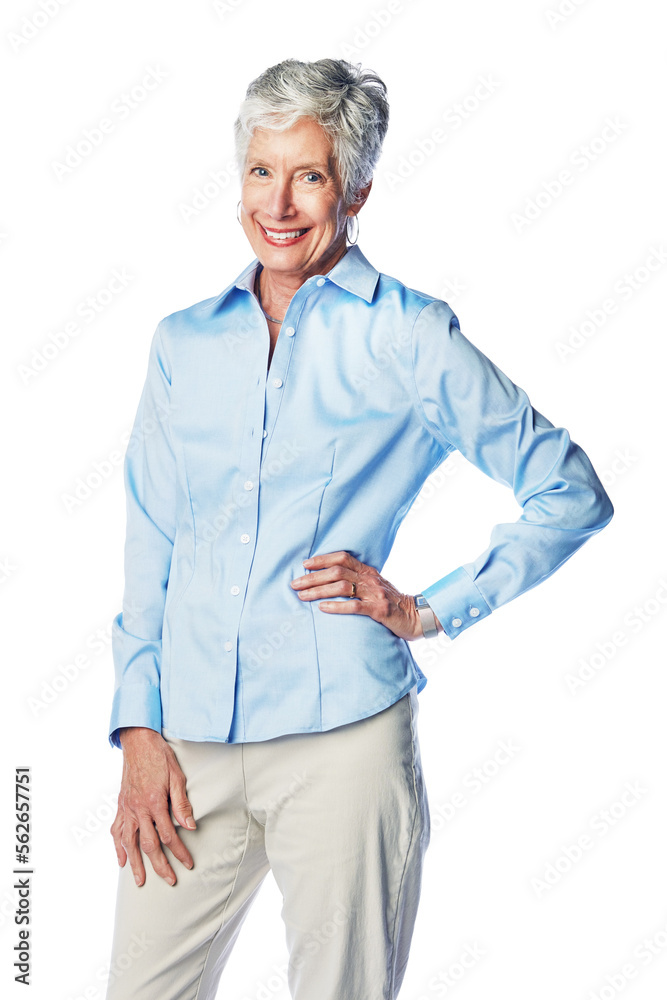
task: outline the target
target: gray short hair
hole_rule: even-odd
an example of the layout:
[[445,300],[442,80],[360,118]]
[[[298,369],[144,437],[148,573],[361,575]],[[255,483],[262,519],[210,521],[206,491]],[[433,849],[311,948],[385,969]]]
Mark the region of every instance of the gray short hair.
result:
[[267,69],[250,84],[234,125],[237,165],[242,177],[251,136],[255,128],[285,130],[302,118],[313,118],[329,134],[346,206],[356,201],[359,190],[371,180],[388,126],[389,110],[385,84],[377,74],[341,59],[322,59],[312,62],[287,59]]

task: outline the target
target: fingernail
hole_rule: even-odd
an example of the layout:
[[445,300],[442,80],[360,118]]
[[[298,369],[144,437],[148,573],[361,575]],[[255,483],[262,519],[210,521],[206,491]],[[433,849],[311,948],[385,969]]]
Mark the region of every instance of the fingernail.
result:
[[309,558],[302,561],[303,566],[304,565],[307,565],[313,561],[311,560],[313,559]]
[[185,821],[185,824],[188,829],[195,829],[196,825],[192,817],[188,817]]
[[142,884],[141,876],[135,875],[135,881],[138,886]]

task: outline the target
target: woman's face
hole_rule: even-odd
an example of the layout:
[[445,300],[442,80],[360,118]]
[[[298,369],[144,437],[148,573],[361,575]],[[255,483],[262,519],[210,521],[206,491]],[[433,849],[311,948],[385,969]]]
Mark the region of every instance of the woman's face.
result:
[[313,119],[305,118],[283,132],[256,128],[249,143],[242,184],[240,217],[244,231],[256,255],[266,270],[293,283],[295,279],[301,283],[314,274],[326,273],[346,251],[346,220],[358,206],[348,207],[344,204],[340,182],[333,160],[330,140],[324,130]]

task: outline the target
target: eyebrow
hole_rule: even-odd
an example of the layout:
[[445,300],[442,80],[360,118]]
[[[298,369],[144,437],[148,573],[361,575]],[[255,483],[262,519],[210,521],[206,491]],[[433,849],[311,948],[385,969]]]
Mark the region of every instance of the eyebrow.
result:
[[321,172],[327,172],[330,166],[316,163],[311,163],[309,164],[303,164],[296,167],[295,169],[299,170],[304,169],[315,169]]

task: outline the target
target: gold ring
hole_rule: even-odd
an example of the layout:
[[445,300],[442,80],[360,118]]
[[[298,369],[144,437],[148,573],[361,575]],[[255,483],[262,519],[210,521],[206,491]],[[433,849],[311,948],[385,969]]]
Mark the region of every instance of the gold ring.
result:
[[352,582],[352,593],[351,597],[354,598],[356,597],[356,582]]

